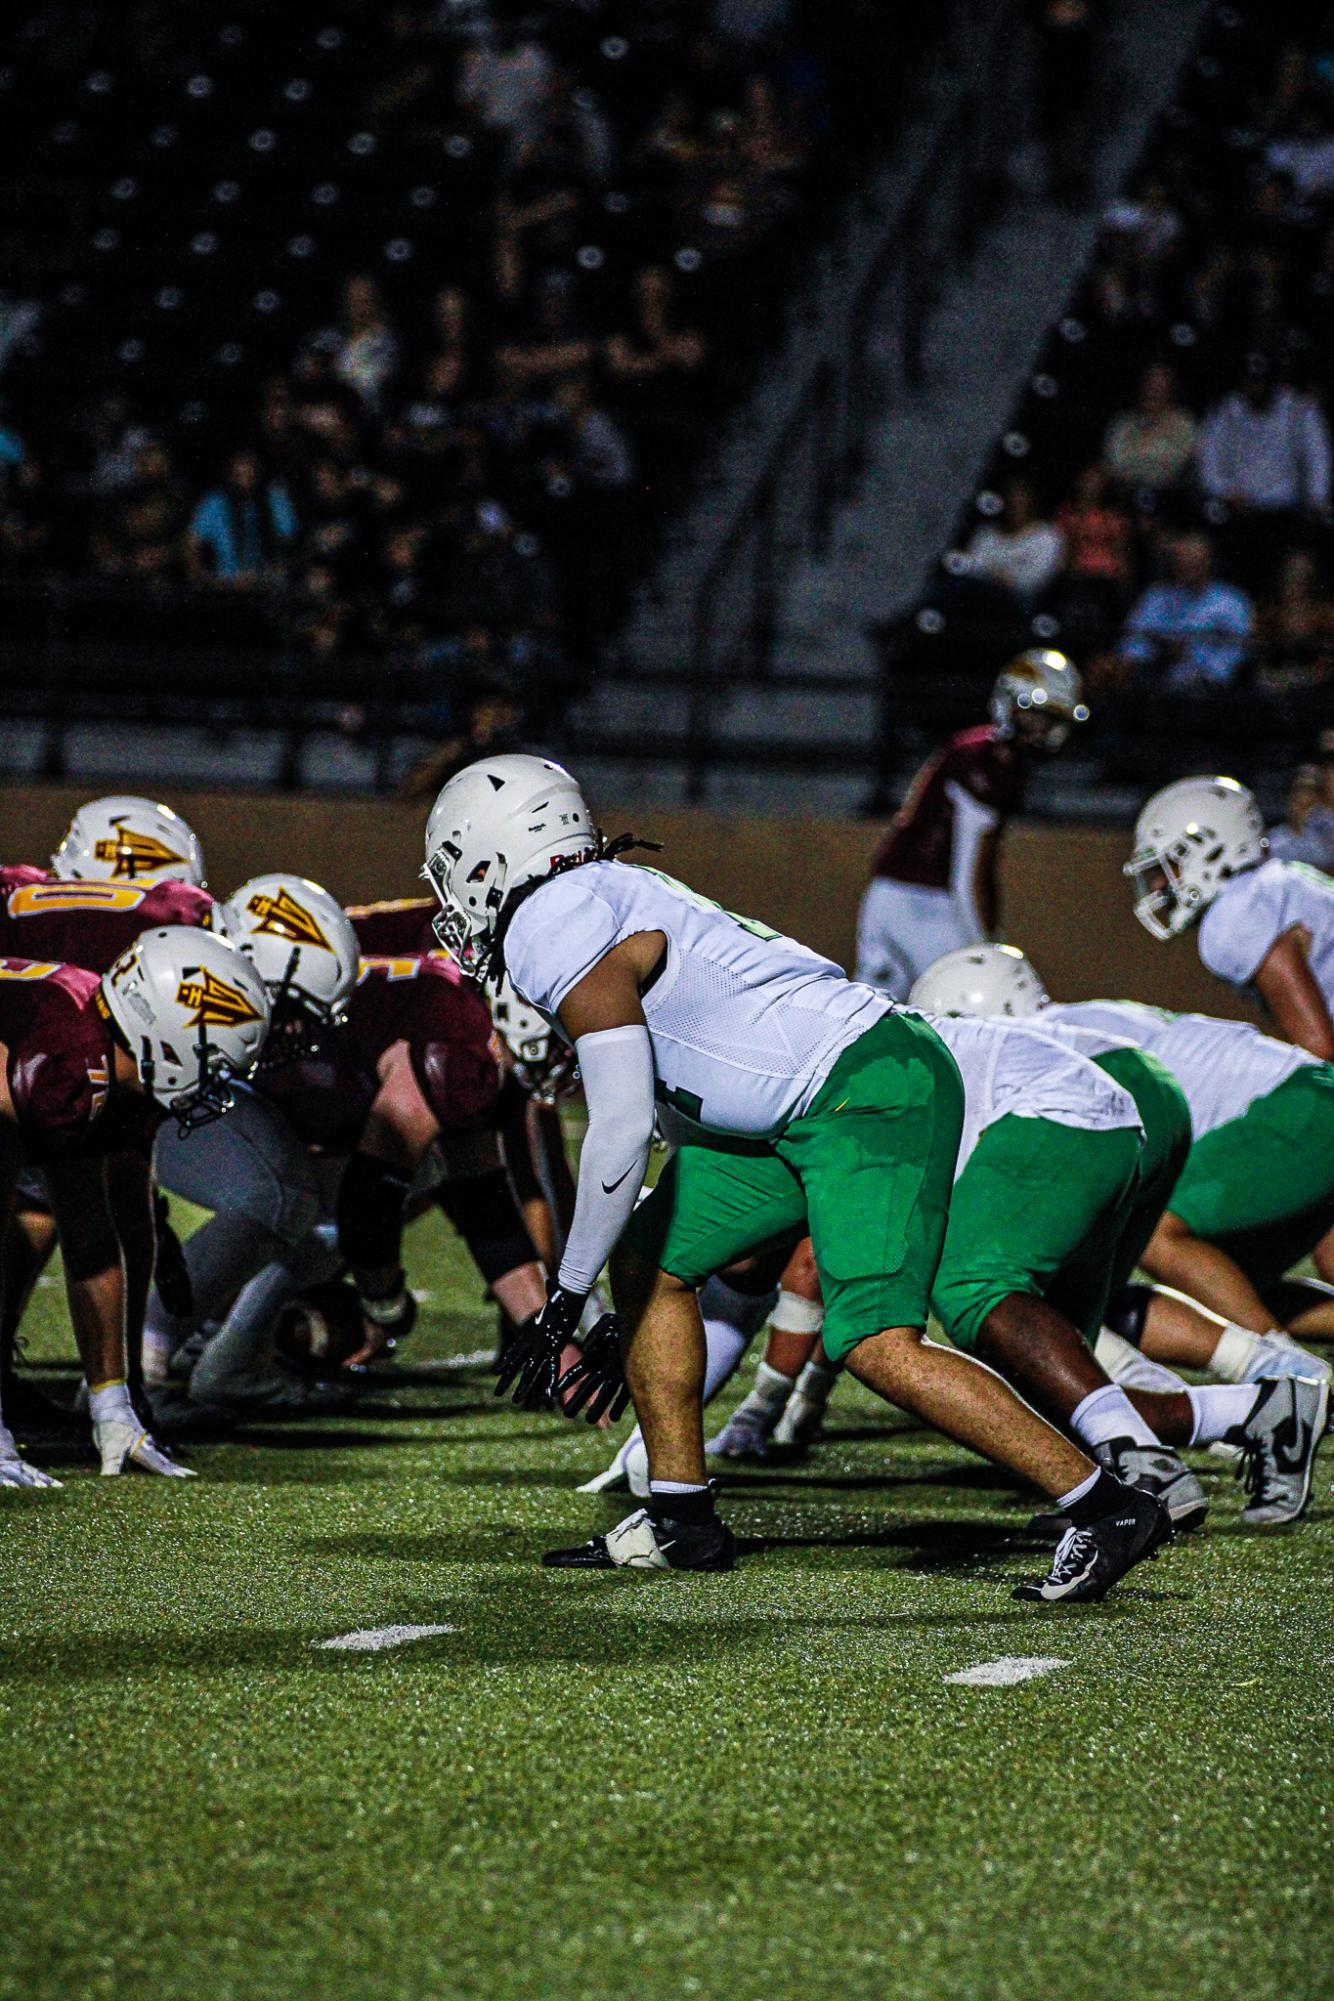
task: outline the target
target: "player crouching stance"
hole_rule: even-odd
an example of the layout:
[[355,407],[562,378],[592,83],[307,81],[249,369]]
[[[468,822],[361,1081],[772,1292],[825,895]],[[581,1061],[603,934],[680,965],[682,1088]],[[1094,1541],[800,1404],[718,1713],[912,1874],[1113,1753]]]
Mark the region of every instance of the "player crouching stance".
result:
[[[1114,1384],[1099,1358],[1109,1300],[1120,1292],[1154,1237],[1191,1156],[1191,1105],[1180,1085],[1154,1054],[1106,1031],[1077,1009],[1035,1012],[1041,987],[1021,953],[980,945],[946,955],[915,984],[912,1004],[955,1017],[1033,1012],[1032,1021],[978,1021],[1016,1046],[1029,1039],[1049,1047],[1030,1083],[1027,1111],[991,1122],[961,1169],[933,1304],[953,1339],[976,1342],[981,1354],[1123,1476],[1156,1491],[1183,1526],[1205,1514],[1203,1492],[1171,1447],[1223,1443],[1240,1448],[1250,1498],[1241,1518],[1250,1527],[1292,1522],[1305,1508],[1327,1414],[1329,1383],[1272,1371],[1247,1383],[1188,1388],[1163,1369],[1154,1388]],[[1114,1079],[1138,1109],[1143,1139],[1120,1194],[1105,1125],[1055,1084],[1073,1059],[1088,1073]],[[970,1066],[951,1036],[963,1020],[939,1022],[969,1078]],[[993,1101],[1002,1096],[1003,1067],[994,1065]]]
[[[501,756],[470,765],[442,789],[427,826],[426,872],[443,907],[438,935],[472,974],[508,973],[518,994],[557,1024],[578,1053],[589,1113],[572,1225],[546,1309],[503,1358],[501,1380],[556,1398],[575,1385],[597,1405],[620,1383],[621,1347],[605,1326],[561,1383],[560,1356],[598,1272],[620,1243],[611,1278],[626,1341],[625,1372],[648,1447],[650,1502],[603,1538],[547,1558],[555,1567],[729,1569],[735,1559],[732,1533],[717,1517],[705,1470],[702,1413],[704,1342],[695,1287],[708,1273],[809,1228],[826,1299],[825,1346],[871,1388],[1036,1485],[1069,1520],[1048,1578],[1019,1594],[1051,1602],[1096,1598],[1172,1535],[1165,1508],[1104,1472],[976,1360],[924,1341],[928,1299],[942,1248],[964,1109],[959,1070],[936,1032],[795,942],[726,912],[657,872],[619,865],[598,836],[579,786],[559,765],[529,756]],[[653,1134],[655,1098],[677,1154],[631,1222]]]
[[[247,1075],[257,1060],[269,1022],[264,988],[245,959],[229,943],[193,927],[164,927],[141,935],[103,977],[68,965],[5,959],[0,964],[0,1216],[8,1223],[18,1174],[26,1164],[44,1167],[61,1244],[70,1314],[89,1391],[94,1438],[104,1476],[133,1468],[176,1477],[190,1477],[145,1431],[126,1386],[126,1290],[120,1243],[108,1199],[105,1163],[119,1147],[133,1098],[148,1094],[186,1126],[217,1118],[230,1107],[230,1077]],[[8,1431],[0,1423],[0,1485],[58,1485],[23,1462]]]

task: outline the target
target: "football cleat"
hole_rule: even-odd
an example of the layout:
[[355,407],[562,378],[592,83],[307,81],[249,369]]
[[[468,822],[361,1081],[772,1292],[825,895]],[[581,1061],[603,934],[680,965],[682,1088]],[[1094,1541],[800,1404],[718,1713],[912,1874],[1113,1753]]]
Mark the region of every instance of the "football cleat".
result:
[[1248,1525],[1269,1526],[1293,1522],[1305,1511],[1309,1498],[1315,1459],[1327,1427],[1330,1386],[1328,1380],[1289,1376],[1261,1382],[1258,1398],[1246,1422],[1240,1442],[1241,1458],[1236,1473],[1244,1480],[1248,1499],[1240,1519]]
[[177,1462],[136,1419],[129,1420],[114,1417],[93,1423],[94,1443],[100,1457],[102,1477],[117,1477],[131,1470],[177,1479],[197,1478],[194,1471]]
[[623,1568],[660,1570],[727,1571],[735,1564],[735,1542],[731,1530],[716,1518],[701,1524],[689,1524],[670,1519],[655,1520],[641,1508],[604,1535],[595,1536],[581,1546],[547,1552],[542,1559],[544,1567],[605,1570]]
[[1058,1543],[1048,1576],[1039,1582],[1022,1584],[1013,1591],[1012,1598],[1049,1604],[1098,1602],[1137,1563],[1153,1555],[1174,1536],[1171,1518],[1161,1502],[1137,1488],[1124,1486],[1108,1513],[1086,1526],[1068,1526]]
[[59,1489],[63,1483],[32,1465],[21,1457],[12,1435],[4,1425],[0,1422],[0,1488],[37,1490],[42,1489]]
[[1208,1502],[1201,1483],[1173,1450],[1159,1445],[1142,1447],[1126,1437],[1107,1442],[1092,1449],[1091,1456],[1116,1479],[1158,1499],[1166,1507],[1175,1529],[1185,1532],[1201,1526],[1208,1512]]
[[1330,1381],[1332,1373],[1330,1363],[1322,1356],[1318,1356],[1301,1347],[1292,1337],[1277,1330],[1257,1338],[1257,1348],[1240,1377],[1243,1382],[1257,1382],[1290,1375]]
[[761,1398],[754,1390],[743,1400],[719,1433],[706,1442],[705,1451],[711,1455],[735,1460],[762,1459],[767,1456],[771,1436],[785,1406]]

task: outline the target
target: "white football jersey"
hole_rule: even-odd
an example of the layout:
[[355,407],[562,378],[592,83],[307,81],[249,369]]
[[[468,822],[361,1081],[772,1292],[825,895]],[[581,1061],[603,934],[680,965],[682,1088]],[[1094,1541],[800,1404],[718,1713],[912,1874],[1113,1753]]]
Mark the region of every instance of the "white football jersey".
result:
[[1084,1055],[1042,1031],[1038,1024],[989,1018],[925,1016],[951,1050],[965,1085],[965,1120],[955,1173],[956,1181],[985,1131],[1003,1117],[1036,1118],[1091,1131],[1143,1129],[1132,1097]]
[[1273,859],[1229,879],[1199,922],[1199,952],[1206,969],[1237,986],[1248,986],[1274,944],[1288,932],[1300,926],[1310,934],[1309,961],[1313,975],[1329,1003],[1334,1007],[1334,880],[1307,865]]
[[1270,1094],[1296,1070],[1317,1061],[1307,1052],[1267,1036],[1251,1025],[1220,1020],[1200,1014],[1175,1014],[1135,1002],[1096,1001],[1048,1006],[1039,1020],[1094,1029],[1133,1043],[1157,1057],[1178,1081],[1189,1105],[1193,1138],[1198,1140],[1219,1127],[1243,1116],[1256,1101]]
[[511,982],[525,1000],[552,1021],[571,990],[612,948],[631,935],[660,930],[668,941],[663,970],[642,997],[667,1137],[685,1139],[706,1132],[773,1138],[809,1107],[839,1055],[891,1008],[883,995],[847,979],[841,968],[794,941],[748,919],[737,917],[658,871],[617,862],[592,862],[556,875],[518,907],[505,938],[505,963]]

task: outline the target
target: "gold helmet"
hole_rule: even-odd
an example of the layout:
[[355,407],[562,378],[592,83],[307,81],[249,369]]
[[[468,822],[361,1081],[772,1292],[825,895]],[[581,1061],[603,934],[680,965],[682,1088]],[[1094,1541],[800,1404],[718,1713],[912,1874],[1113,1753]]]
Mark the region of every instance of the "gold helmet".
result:
[[[1082,677],[1067,655],[1049,648],[1032,648],[1017,656],[999,674],[990,697],[990,715],[1001,737],[1008,740],[1021,735],[1036,747],[1054,752],[1064,747],[1073,725],[1088,721],[1089,711],[1084,701]],[[1026,715],[1038,719],[1043,726],[1035,730],[1019,728],[1019,720]]]

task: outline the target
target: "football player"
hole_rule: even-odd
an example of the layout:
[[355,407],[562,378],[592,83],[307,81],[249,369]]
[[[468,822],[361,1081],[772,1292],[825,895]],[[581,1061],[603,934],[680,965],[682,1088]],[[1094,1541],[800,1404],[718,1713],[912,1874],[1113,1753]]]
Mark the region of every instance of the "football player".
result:
[[1152,936],[1163,941],[1198,924],[1199,956],[1209,972],[1259,997],[1281,1037],[1327,1063],[1334,1060],[1334,880],[1305,864],[1269,858],[1262,814],[1252,792],[1229,777],[1201,776],[1182,780],[1156,793],[1143,808],[1135,828],[1133,853],[1124,870],[1135,886],[1135,914]]
[[[0,867],[0,954],[36,961],[68,964],[101,975],[145,932],[170,926],[210,926],[216,905],[207,891],[173,875],[143,881],[57,878],[31,865]],[[126,1261],[129,1372],[132,1386],[139,1380],[142,1328],[159,1240],[164,1245],[164,1264],[175,1248],[164,1217],[154,1210],[151,1176],[152,1131],[147,1125],[107,1161],[108,1187]],[[39,1425],[56,1412],[44,1412],[14,1379],[11,1368],[14,1338],[32,1288],[54,1250],[56,1226],[41,1170],[32,1166],[19,1175],[4,1252],[5,1306],[0,1328],[0,1390],[21,1423],[31,1417]],[[97,809],[87,806],[75,819],[79,842],[67,835],[63,847],[97,846],[90,823]],[[177,843],[189,849],[194,836]],[[164,807],[152,811],[173,818]]]
[[438,954],[359,959],[353,926],[331,896],[297,877],[271,876],[247,883],[223,906],[228,932],[255,961],[274,1001],[278,1062],[262,1070],[233,1130],[197,1134],[163,1153],[159,1168],[167,1187],[208,1203],[215,1215],[185,1248],[194,1290],[193,1327],[182,1327],[162,1310],[152,1329],[162,1351],[195,1333],[188,1392],[192,1401],[236,1413],[308,1405],[312,1393],[277,1363],[272,1342],[277,1319],[290,1302],[347,1266],[356,1288],[364,1338],[347,1360],[363,1361],[411,1329],[416,1311],[402,1268],[401,1247],[407,1204],[439,1145],[448,1175],[441,1200],[494,1294],[518,1324],[541,1308],[545,1286],[504,1173],[493,1121],[499,1085],[486,1004],[449,961]]
[[168,806],[134,795],[116,795],[88,802],[75,813],[51,860],[51,872],[56,878],[146,885],[173,881],[204,887],[204,860],[201,844],[190,826]]
[[[1313,1254],[1325,1280],[1334,1277],[1334,1258],[1328,1234],[1334,1225],[1334,1068],[1245,1024],[1115,1000],[1052,1004],[1032,964],[1014,947],[992,945],[954,955],[957,965],[941,969],[979,1011],[1038,1019],[1041,1025],[1122,1038],[1161,1061],[1177,1080],[1188,1106],[1193,1142],[1139,1261],[1149,1276],[1221,1316],[1205,1365],[1226,1381],[1251,1381],[1281,1373],[1328,1375],[1330,1365],[1296,1348],[1287,1335],[1334,1341],[1334,1300],[1321,1288],[1303,1288],[1284,1332],[1275,1327],[1274,1300],[1293,1306],[1293,1289],[1281,1284],[1292,1265]],[[1113,1310],[1112,1325],[1145,1335],[1145,1352],[1158,1361],[1201,1366],[1203,1331],[1163,1296],[1141,1287]]]
[[[564,1374],[560,1360],[594,1282],[614,1249],[613,1288],[626,1337],[625,1368],[649,1454],[650,1503],[579,1550],[551,1552],[553,1566],[727,1569],[734,1562],[734,1538],[717,1516],[705,1468],[701,1397],[705,1352],[695,1288],[712,1272],[809,1229],[826,1303],[825,1346],[874,1389],[1040,1487],[1070,1518],[1047,1579],[1022,1595],[1071,1601],[1096,1597],[1172,1534],[1162,1505],[1108,1475],[972,1358],[923,1342],[929,1295],[940,1256],[964,1108],[958,1069],[937,1033],[803,947],[727,912],[657,872],[616,863],[627,842],[602,843],[577,783],[545,758],[505,754],[471,764],[443,787],[427,823],[426,872],[442,905],[437,933],[470,973],[509,976],[520,995],[559,1027],[578,1055],[589,1113],[572,1228],[542,1316],[506,1354],[499,1384],[600,1408],[620,1380],[621,1349],[609,1327]],[[681,1141],[652,1194],[634,1211],[654,1130],[655,1102],[666,1134]]]
[[859,914],[856,976],[903,1001],[919,974],[945,951],[993,935],[999,920],[997,877],[999,848],[1007,819],[1021,810],[1034,759],[1054,756],[1088,715],[1079,673],[1063,653],[1035,648],[1017,657],[999,675],[990,698],[991,722],[957,734],[921,768],[875,857]]
[[[247,1075],[258,1059],[268,1024],[268,998],[248,962],[225,941],[197,928],[169,927],[141,935],[104,975],[50,962],[0,960],[0,1214],[7,1219],[18,1174],[25,1164],[42,1166],[62,1247],[68,1303],[89,1394],[94,1439],[104,1475],[117,1475],[131,1467],[178,1478],[186,1472],[152,1439],[133,1408],[126,1379],[126,1290],[121,1247],[107,1192],[105,1158],[121,1148],[123,1124],[138,1125],[137,1102],[147,1095],[184,1125],[203,1125],[230,1109],[233,1078]],[[0,1425],[0,1485],[52,1485],[21,1461],[10,1433]]]

